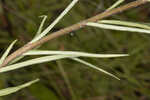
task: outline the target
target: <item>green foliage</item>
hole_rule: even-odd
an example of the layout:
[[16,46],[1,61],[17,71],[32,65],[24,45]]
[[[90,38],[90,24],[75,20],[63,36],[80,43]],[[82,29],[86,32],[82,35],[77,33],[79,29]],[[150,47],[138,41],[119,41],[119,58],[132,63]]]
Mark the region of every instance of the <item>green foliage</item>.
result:
[[[94,70],[88,68],[88,71],[82,64],[74,62],[71,60],[62,60],[62,66],[66,72],[69,81],[73,91],[75,95],[78,99],[87,99],[92,98],[115,100],[119,98],[123,100],[137,100],[143,98],[150,99],[149,90],[149,62],[149,48],[150,40],[148,35],[144,34],[136,34],[136,32],[144,33],[149,33],[149,25],[144,23],[140,20],[133,19],[133,18],[137,18],[137,14],[143,16],[139,8],[126,12],[120,15],[115,15],[108,20],[102,20],[95,24],[101,25],[101,29],[90,27],[74,32],[78,34],[78,38],[66,36],[49,42],[41,46],[42,49],[46,50],[47,53],[43,54],[37,50],[34,55],[44,55],[45,56],[40,58],[51,58],[46,60],[49,61],[54,57],[65,57],[69,58],[72,53],[77,56],[81,55],[85,57],[89,56],[89,53],[84,52],[92,52],[91,56],[101,56],[93,53],[107,54],[103,56],[105,56],[108,54],[124,54],[129,53],[130,57],[107,59],[83,58],[83,61],[89,64],[93,64],[97,66],[101,66],[101,68],[113,73],[122,80],[121,81],[117,81],[102,74]],[[67,5],[71,1],[65,0],[59,0],[59,2],[56,0],[43,0],[45,1],[37,0],[28,1],[24,0],[18,0],[14,1],[6,1],[10,6],[16,10],[10,13],[10,18],[13,25],[15,33],[20,37],[25,38],[18,33],[26,33],[25,36],[29,37],[32,42],[30,37],[34,37],[35,33],[39,29],[37,33],[36,37],[40,34],[45,27],[47,25],[54,20]],[[64,97],[60,99],[68,98],[71,99],[70,93],[63,79],[58,70],[58,65],[54,62],[44,64],[32,65],[33,62],[29,63],[34,67],[17,70],[13,73],[9,71],[6,75],[12,79],[6,79],[6,80],[21,79],[25,80],[33,77],[40,77],[47,82],[48,86],[52,86],[59,96],[55,95],[56,93],[51,89],[46,87],[44,83],[35,84],[29,88],[28,92],[32,94],[26,94],[25,97],[30,97],[31,95],[40,100],[45,100],[49,99],[58,100],[59,97]],[[84,0],[79,2],[60,22],[52,31],[56,31],[61,28],[65,26],[70,25],[95,14],[102,11],[107,10],[106,8],[119,6],[117,5],[121,3],[115,4],[115,6],[111,6],[114,2],[121,2],[116,0],[109,1],[97,0],[92,1],[90,0]],[[37,59],[40,61],[39,56],[36,58],[32,55],[33,51],[30,51],[24,54],[24,59],[22,58],[21,62],[16,62],[10,65],[8,69],[15,68],[18,63],[21,66],[25,66],[28,57],[30,61],[34,61],[34,63],[38,63]],[[1,49],[5,48],[11,41],[9,37],[5,32],[0,32],[3,34],[0,34],[2,38],[6,38],[9,40],[0,40],[1,45]],[[37,23],[41,23],[37,17],[38,15],[48,14],[47,21],[42,21],[40,28],[36,29]],[[59,45],[63,45],[66,51],[67,52],[59,51],[54,51],[55,50],[60,50]],[[22,44],[16,44],[15,49],[22,46]],[[145,19],[145,23],[150,20]],[[74,51],[83,51],[81,52],[72,52]],[[99,69],[99,67],[95,67],[93,68]],[[21,76],[19,72],[23,73],[24,72]],[[114,29],[120,30],[118,32]],[[70,55],[62,54],[66,53]],[[48,55],[54,55],[52,56],[46,56]],[[41,94],[38,92],[41,90]],[[14,77],[16,74],[17,78]],[[139,92],[140,96],[137,95]],[[121,28],[123,32],[120,31]],[[46,34],[49,32],[47,30]],[[48,51],[52,50],[54,52]],[[130,12],[130,15],[127,14]],[[134,32],[131,34],[130,32]]]
[[5,89],[1,89],[0,92],[0,96],[4,96],[10,94],[11,94],[20,90],[33,84],[34,83],[38,82],[40,80],[38,79],[31,81],[27,83],[14,87],[7,88]]
[[16,42],[16,40],[12,42],[5,52],[0,59],[0,66],[2,64],[5,59],[8,55],[13,46]]

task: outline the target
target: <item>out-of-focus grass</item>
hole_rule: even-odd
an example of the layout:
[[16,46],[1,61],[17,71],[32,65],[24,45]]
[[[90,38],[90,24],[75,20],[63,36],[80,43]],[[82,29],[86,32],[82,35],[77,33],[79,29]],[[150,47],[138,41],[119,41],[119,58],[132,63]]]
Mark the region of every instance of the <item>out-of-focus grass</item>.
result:
[[[149,83],[150,81],[149,75],[150,75],[149,63],[150,55],[149,51],[150,49],[150,36],[145,34],[141,34],[126,32],[115,31],[93,28],[89,27],[75,32],[75,36],[68,35],[51,41],[47,43],[40,48],[44,49],[59,50],[61,44],[67,50],[72,50],[89,52],[98,53],[128,53],[132,55],[126,58],[106,59],[83,59],[89,62],[98,66],[102,66],[106,70],[113,73],[122,79],[118,81],[96,71],[92,69],[84,67],[84,65],[74,62],[71,60],[64,61],[64,60],[61,61],[68,78],[69,78],[70,84],[77,98],[83,100],[87,100],[93,98],[99,98],[104,97],[110,100],[115,100],[119,98],[122,100],[139,100],[142,98],[150,99]],[[9,17],[13,26],[14,33],[21,37],[20,33],[28,37],[33,37],[37,30],[40,23],[38,16],[43,15],[47,15],[48,17],[45,27],[57,17],[65,8],[70,1],[71,0],[32,0],[28,1],[24,0],[19,0],[11,1],[11,0],[6,2],[10,8]],[[57,64],[55,62],[42,65],[42,64],[34,67],[30,69],[24,69],[6,74],[8,77],[5,82],[6,83],[17,84],[29,78],[41,77],[42,81],[41,84],[45,86],[47,91],[54,91],[52,95],[57,96],[62,99],[71,99],[70,93],[65,83],[63,78],[59,72]],[[64,18],[52,31],[56,31],[63,27],[67,26],[94,15],[99,12],[103,11],[115,2],[117,0],[80,0],[79,4],[67,15]],[[113,19],[118,19],[131,21],[135,22],[136,21],[143,22],[137,15],[143,14],[145,12],[139,12],[147,6],[143,6],[143,7],[130,10],[120,14],[112,16]],[[13,98],[19,98],[19,96],[23,96],[26,98],[32,96],[38,99],[41,99],[34,91],[39,89],[34,90],[34,86],[31,91],[30,89],[24,91],[20,91],[20,93],[6,98],[10,100]],[[1,38],[0,42],[1,46],[0,49],[6,48],[7,42],[1,42],[4,37],[8,42],[10,38],[6,31],[0,30],[2,40]],[[144,21],[145,22],[149,23],[148,17]],[[16,48],[21,46],[21,44],[17,44]],[[37,88],[41,88],[39,85]]]

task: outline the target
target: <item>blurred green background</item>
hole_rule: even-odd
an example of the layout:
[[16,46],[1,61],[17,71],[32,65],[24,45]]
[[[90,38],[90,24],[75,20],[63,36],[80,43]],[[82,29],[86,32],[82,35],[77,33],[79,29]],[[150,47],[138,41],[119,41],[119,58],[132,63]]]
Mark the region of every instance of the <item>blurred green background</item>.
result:
[[[141,34],[137,33],[114,31],[107,30],[90,27],[86,27],[86,28],[73,32],[74,35],[67,35],[48,42],[42,45],[41,49],[48,50],[59,50],[63,48],[65,50],[76,51],[80,51],[94,53],[127,53],[131,56],[122,58],[104,59],[97,59],[93,58],[83,59],[102,68],[118,76],[122,80],[120,81],[113,78],[88,67],[84,65],[78,63],[71,60],[63,60],[55,61],[48,63],[31,66],[21,69],[1,74],[0,75],[0,85],[1,89],[7,87],[16,86],[39,77],[41,81],[35,84],[16,93],[0,98],[0,100],[150,100],[150,61],[149,63],[150,55],[150,35],[146,34]],[[71,1],[72,0],[0,0],[0,54],[1,56],[8,46],[13,40],[18,39],[18,43],[14,47],[12,52],[22,46],[33,38],[39,26],[42,19],[38,17],[42,15],[47,15],[48,18],[44,27],[45,28],[60,14]],[[102,12],[113,4],[117,0],[79,0],[75,7],[59,22],[51,32],[53,32],[73,24]],[[131,9],[120,14],[114,15],[106,19],[113,19],[149,23],[150,21],[150,4],[146,4],[141,6],[137,8]],[[127,0],[123,3],[125,4],[135,0]],[[25,60],[31,58],[35,58],[35,56],[31,57],[26,57],[22,60]]]

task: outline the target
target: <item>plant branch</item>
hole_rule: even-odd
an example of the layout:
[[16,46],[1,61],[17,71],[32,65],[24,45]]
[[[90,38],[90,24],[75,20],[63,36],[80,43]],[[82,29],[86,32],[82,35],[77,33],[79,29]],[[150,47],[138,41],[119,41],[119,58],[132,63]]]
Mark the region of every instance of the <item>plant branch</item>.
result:
[[51,34],[46,36],[38,41],[33,43],[29,43],[17,50],[13,53],[7,57],[1,66],[3,67],[7,65],[9,62],[13,60],[19,56],[20,56],[24,53],[44,43],[48,41],[56,38],[69,33],[71,32],[82,28],[85,27],[88,22],[96,22],[103,19],[104,18],[108,17],[115,14],[120,13],[124,11],[138,6],[146,3],[150,1],[148,0],[137,0],[133,2],[132,2],[117,8],[111,9],[113,10],[106,11],[95,16],[88,19],[82,21],[78,23],[60,30],[52,33]]

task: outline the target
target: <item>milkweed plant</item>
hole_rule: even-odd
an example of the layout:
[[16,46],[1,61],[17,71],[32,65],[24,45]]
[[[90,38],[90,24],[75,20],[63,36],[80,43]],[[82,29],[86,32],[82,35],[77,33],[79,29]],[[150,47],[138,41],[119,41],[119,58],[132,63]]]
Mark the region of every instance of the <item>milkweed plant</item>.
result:
[[[2,73],[18,69],[26,67],[32,65],[47,62],[53,61],[61,59],[70,59],[83,64],[94,69],[95,69],[108,75],[119,80],[120,80],[118,77],[96,66],[90,63],[79,58],[80,57],[99,58],[109,58],[122,57],[129,56],[129,54],[96,54],[83,52],[71,51],[58,51],[44,50],[40,50],[39,47],[37,48],[29,51],[25,53],[21,56],[10,62],[7,66],[3,67],[0,68],[0,73]],[[97,22],[88,22],[86,25],[88,26],[95,27],[103,29],[113,30],[122,31],[137,32],[142,33],[150,33],[150,26],[144,24],[132,22],[119,20],[101,20]],[[47,28],[43,30],[43,27],[45,22],[47,18],[48,17],[44,15],[39,17],[43,18],[43,19],[37,32],[35,36],[29,43],[33,43],[37,41],[46,36],[57,23],[64,17],[79,0],[73,0],[66,8]],[[18,91],[23,88],[30,86],[30,85],[39,81],[39,79],[34,79],[36,80],[33,80],[24,84],[14,87],[10,87],[5,89],[1,89],[0,92],[0,96],[4,96],[15,92]],[[17,41],[16,39],[15,41],[13,41],[7,49],[2,56],[0,60],[0,66],[6,58],[13,47]],[[41,57],[36,58],[21,62],[18,63],[17,61],[21,60],[23,57],[27,56],[31,56],[33,55],[39,55],[43,56]],[[106,10],[107,11],[111,10],[115,8],[125,1],[126,0],[119,0]]]

